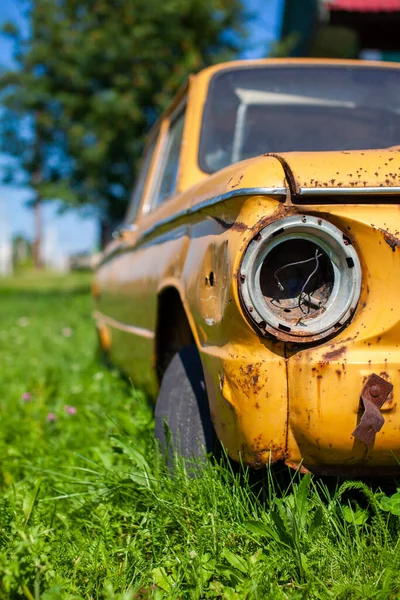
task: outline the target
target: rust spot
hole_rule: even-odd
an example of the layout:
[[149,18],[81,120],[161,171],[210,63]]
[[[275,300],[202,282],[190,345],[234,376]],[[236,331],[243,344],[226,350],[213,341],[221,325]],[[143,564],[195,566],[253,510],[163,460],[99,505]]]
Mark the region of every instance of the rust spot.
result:
[[343,243],[346,245],[351,245],[352,243],[349,237],[344,234],[343,235]]
[[389,245],[393,252],[395,252],[396,248],[400,245],[400,239],[396,237],[387,231],[381,230],[379,230],[383,232],[384,241]]
[[343,356],[346,352],[347,351],[347,347],[345,346],[340,347],[342,348],[338,348],[329,352],[325,353],[322,358],[324,362],[328,362],[332,361],[337,360]]
[[238,221],[237,221],[232,225],[231,229],[235,231],[243,232],[248,230],[248,228],[245,224],[245,223]]
[[226,230],[230,229],[233,225],[235,223],[226,221],[221,218],[215,216],[211,217],[224,229]]
[[337,375],[340,380],[340,378],[342,373],[340,369],[337,369],[336,372]]
[[229,230],[229,229],[234,231],[243,232],[247,231],[249,229],[246,224],[240,221],[232,222],[226,221],[220,217],[214,216],[211,218],[218,223],[224,230]]
[[299,463],[297,463],[286,458],[285,463],[288,467],[301,473],[302,474],[306,474],[310,472],[303,464]]
[[229,185],[229,183],[231,188],[235,188],[239,186],[243,178],[243,174],[240,175],[236,181],[235,182],[236,175],[236,174],[230,178],[228,182],[228,186]]
[[284,460],[288,458],[288,454],[286,448],[281,446],[275,445],[265,446],[261,445],[261,436],[258,436],[254,441],[254,446],[249,449],[243,446],[244,457],[246,464],[254,468],[259,468],[264,466],[269,462],[274,463],[280,460]]
[[257,401],[254,406],[255,406],[256,409],[260,409],[260,405]]
[[252,394],[256,394],[260,392],[265,382],[260,382],[260,373],[261,363],[256,363],[254,364],[242,365],[239,369],[239,373],[237,377],[232,373],[229,377],[234,385],[238,389],[248,397]]

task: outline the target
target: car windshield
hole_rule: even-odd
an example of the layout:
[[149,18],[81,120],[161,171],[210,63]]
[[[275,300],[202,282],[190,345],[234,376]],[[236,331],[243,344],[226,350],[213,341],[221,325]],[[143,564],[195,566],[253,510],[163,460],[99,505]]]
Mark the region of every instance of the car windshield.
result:
[[392,67],[315,65],[271,65],[266,66],[231,68],[219,72],[212,78],[204,110],[199,152],[199,165],[203,171],[211,173],[238,161],[269,152],[346,150],[382,148],[400,144],[400,70]]

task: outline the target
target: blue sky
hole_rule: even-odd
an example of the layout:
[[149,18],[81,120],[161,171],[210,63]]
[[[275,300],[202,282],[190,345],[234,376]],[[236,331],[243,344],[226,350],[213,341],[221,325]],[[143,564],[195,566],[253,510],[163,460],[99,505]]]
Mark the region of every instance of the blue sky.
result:
[[[44,228],[56,228],[60,247],[66,254],[95,249],[97,240],[97,221],[91,217],[84,217],[76,211],[69,210],[60,217],[57,205],[46,205],[44,212]],[[250,33],[246,49],[243,54],[243,58],[255,58],[265,56],[269,46],[279,35],[284,0],[245,0],[245,5],[254,16],[250,24]],[[20,233],[31,239],[33,234],[33,222],[32,211],[25,205],[31,196],[29,189],[13,186],[0,185],[0,202],[13,234]],[[9,20],[22,22],[20,6],[20,0],[0,0],[0,23]],[[12,61],[12,47],[8,41],[0,36],[0,66],[10,66]],[[3,156],[3,161],[8,159]]]

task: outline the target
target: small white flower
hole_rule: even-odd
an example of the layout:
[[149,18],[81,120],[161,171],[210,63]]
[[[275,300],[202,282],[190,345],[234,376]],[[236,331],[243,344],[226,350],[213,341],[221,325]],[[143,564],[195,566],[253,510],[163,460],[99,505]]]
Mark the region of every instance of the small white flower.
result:
[[102,372],[96,372],[94,376],[94,379],[97,381],[103,379],[104,375],[104,373]]
[[191,551],[190,551],[189,555],[191,559],[193,559],[197,556],[197,552],[193,550]]
[[70,327],[66,327],[62,329],[62,335],[67,338],[71,337],[72,335],[72,329]]
[[20,317],[17,322],[20,327],[25,327],[29,325],[30,323],[29,318],[27,317]]

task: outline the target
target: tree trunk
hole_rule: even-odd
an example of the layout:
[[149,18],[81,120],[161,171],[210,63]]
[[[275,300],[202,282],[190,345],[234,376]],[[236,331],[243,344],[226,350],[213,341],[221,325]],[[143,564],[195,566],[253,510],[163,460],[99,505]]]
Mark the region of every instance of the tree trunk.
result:
[[113,228],[112,225],[108,219],[101,218],[100,223],[100,244],[101,250],[103,250],[107,244],[111,241],[112,237]]
[[34,202],[33,208],[34,212],[34,239],[32,249],[34,267],[38,269],[42,268],[41,250],[42,246],[42,234],[43,230],[42,223],[42,204],[39,197]]

